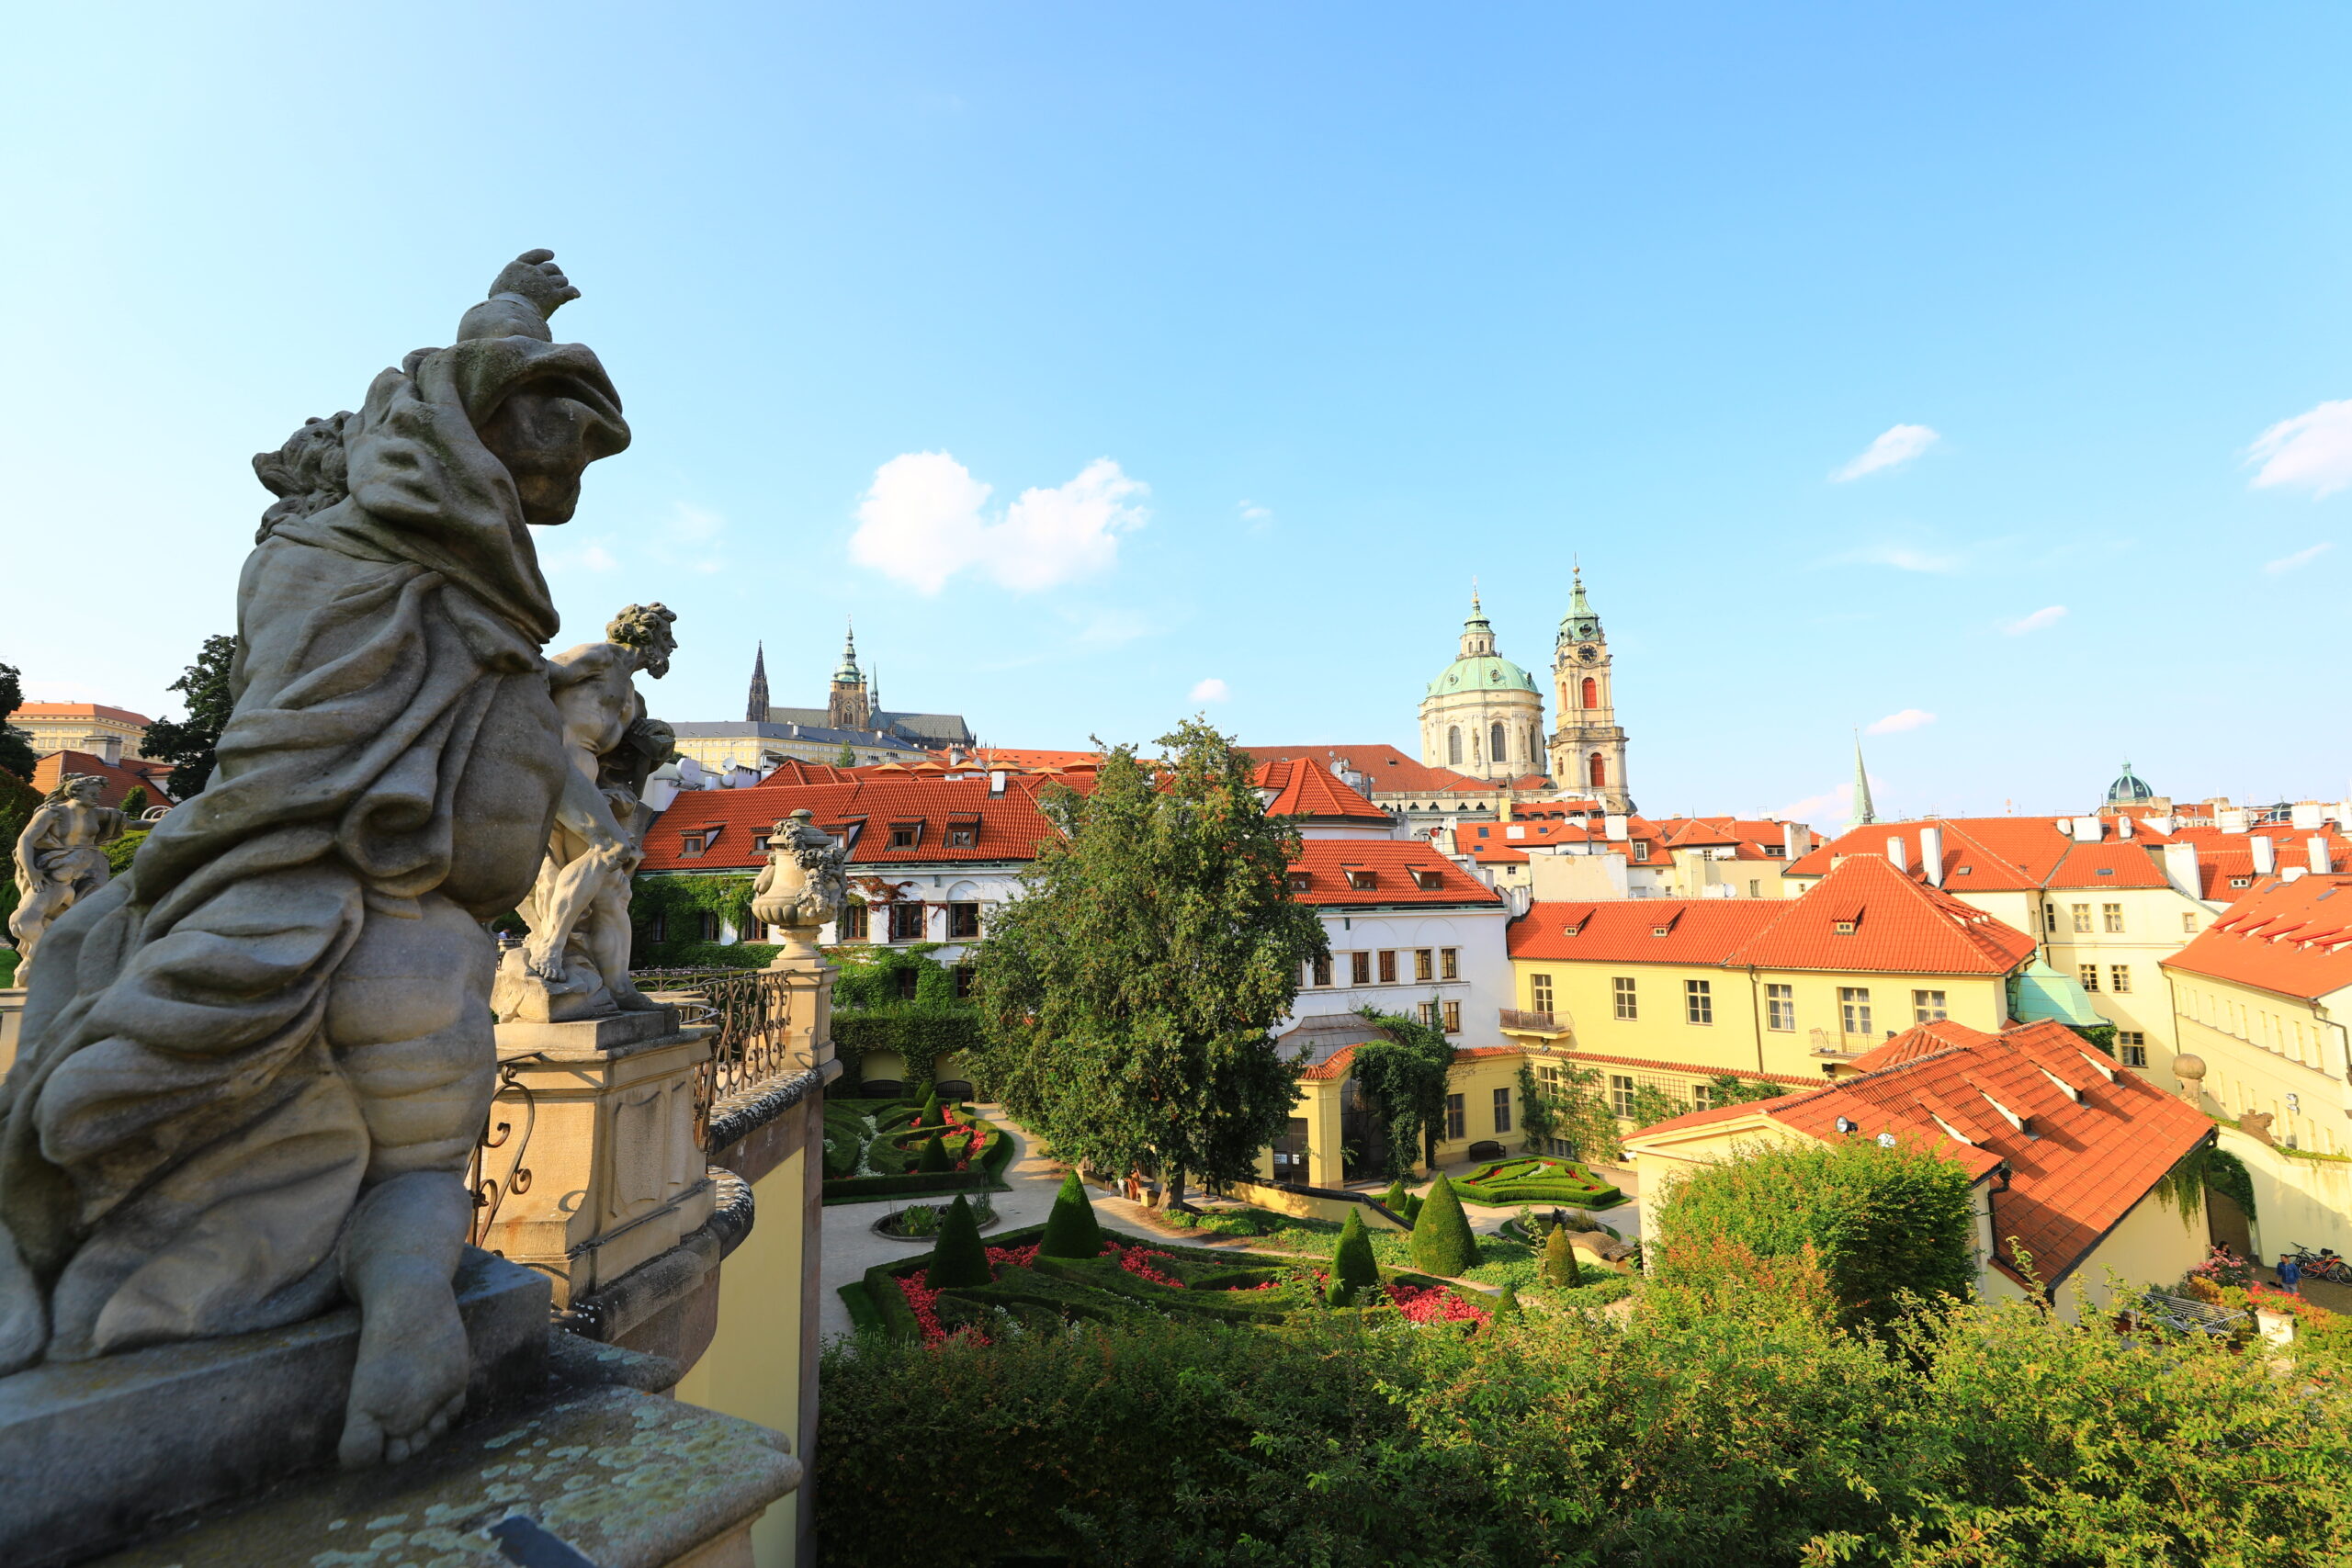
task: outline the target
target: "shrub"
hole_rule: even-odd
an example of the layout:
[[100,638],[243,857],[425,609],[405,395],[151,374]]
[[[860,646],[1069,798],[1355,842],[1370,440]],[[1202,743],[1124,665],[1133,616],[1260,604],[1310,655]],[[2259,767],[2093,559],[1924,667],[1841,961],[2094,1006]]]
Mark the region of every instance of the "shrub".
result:
[[1042,1256],[1069,1258],[1091,1258],[1101,1254],[1103,1243],[1102,1233],[1079,1173],[1074,1168],[1066,1175],[1046,1224],[1039,1249]]
[[943,1125],[942,1103],[936,1092],[933,1092],[926,1099],[913,1124],[918,1127],[932,1127]]
[[1409,1196],[1404,1181],[1401,1177],[1393,1180],[1381,1198],[1382,1205],[1400,1215],[1404,1214]]
[[1717,1294],[1751,1290],[1759,1268],[1809,1258],[1826,1286],[1840,1325],[1882,1327],[1895,1318],[1901,1292],[1965,1298],[1975,1283],[1974,1224],[1967,1171],[1918,1141],[1906,1140],[1891,1148],[1859,1139],[1739,1151],[1732,1159],[1697,1168],[1669,1184],[1660,1196],[1654,1279]]
[[941,1134],[934,1134],[923,1143],[916,1168],[918,1174],[947,1173],[953,1170],[953,1163],[947,1156]]
[[966,1200],[960,1194],[951,1204],[940,1228],[939,1240],[923,1280],[926,1287],[934,1290],[989,1284],[993,1276],[973,1212]]
[[1370,1299],[1377,1292],[1381,1275],[1359,1210],[1351,1209],[1344,1223],[1333,1258],[1330,1284],[1330,1299],[1336,1306]]
[[1574,1289],[1583,1283],[1581,1268],[1566,1227],[1554,1227],[1544,1243],[1542,1268],[1543,1283],[1549,1289],[1561,1290]]
[[1412,1225],[1411,1252],[1417,1267],[1430,1274],[1451,1277],[1459,1276],[1477,1258],[1476,1244],[1460,1201],[1450,1181],[1441,1179],[1432,1187]]
[[1518,1320],[1523,1316],[1523,1311],[1519,1301],[1515,1287],[1506,1282],[1498,1297],[1493,1311],[1494,1321],[1498,1323],[1508,1320]]

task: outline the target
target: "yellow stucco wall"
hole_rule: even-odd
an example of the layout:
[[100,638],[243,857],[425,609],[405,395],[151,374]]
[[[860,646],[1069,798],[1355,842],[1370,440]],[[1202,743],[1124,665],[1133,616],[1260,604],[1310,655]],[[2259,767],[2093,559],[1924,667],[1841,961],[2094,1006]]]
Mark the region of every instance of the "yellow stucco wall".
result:
[[[2001,977],[1729,970],[1710,965],[1513,959],[1516,1008],[1537,1011],[1535,976],[1550,976],[1554,1015],[1567,1014],[1568,1042],[1577,1051],[1707,1066],[1729,1073],[1821,1074],[1824,1064],[1847,1058],[1816,1055],[1816,1047],[1857,1055],[1918,1021],[1919,992],[1941,992],[1944,1016],[1982,1031],[1998,1032],[2007,1019],[2006,986]],[[1847,1033],[1842,987],[1868,993],[1870,1031]],[[1766,986],[1791,987],[1794,1028],[1772,1029]],[[1686,986],[1704,982],[1712,1022],[1690,1021]],[[1635,1018],[1618,1018],[1615,979],[1634,981]]]
[[2250,1135],[2227,1126],[2220,1131],[2220,1148],[2237,1156],[2246,1166],[2257,1209],[2251,1224],[2255,1247],[2264,1261],[2275,1261],[2278,1254],[2293,1247],[2327,1247],[2352,1256],[2352,1160],[2310,1158],[2265,1145]]
[[2314,1002],[2175,970],[2170,982],[2180,1048],[2205,1060],[2205,1109],[2232,1121],[2251,1111],[2272,1113],[2271,1136],[2283,1143],[2290,1134],[2301,1148],[2321,1153],[2346,1154],[2346,1113],[2352,1106],[2345,1078],[2346,1053],[2343,1027],[2330,1020],[2351,1016],[2346,1006],[2352,990],[2337,991]]
[[2086,1303],[2093,1314],[2107,1308],[2119,1290],[2129,1294],[2150,1285],[2168,1288],[2177,1284],[2187,1269],[2203,1258],[2208,1249],[2206,1219],[2200,1205],[2177,1212],[2152,1191],[2123,1217],[2109,1235],[2052,1292],[2056,1314],[2068,1321],[2076,1321]]
[[[753,1231],[721,1266],[718,1328],[711,1344],[674,1392],[681,1400],[758,1423],[796,1438],[800,1421],[803,1273],[815,1266],[803,1217],[808,1152],[805,1147],[786,1159],[753,1186]],[[757,1568],[788,1568],[792,1565],[798,1493],[775,1503],[752,1528],[752,1542]]]

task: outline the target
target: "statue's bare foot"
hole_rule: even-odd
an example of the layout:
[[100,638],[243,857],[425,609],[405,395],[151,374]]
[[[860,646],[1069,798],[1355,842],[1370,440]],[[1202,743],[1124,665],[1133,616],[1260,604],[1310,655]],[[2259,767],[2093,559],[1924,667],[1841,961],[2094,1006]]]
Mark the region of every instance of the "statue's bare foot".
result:
[[618,981],[607,981],[607,989],[616,1005],[624,1011],[650,1012],[662,1010],[665,1004],[656,1002],[646,996],[629,981],[623,979]]
[[550,982],[560,983],[567,976],[560,945],[543,940],[536,934],[526,942],[524,948],[525,966],[530,974]]
[[362,1307],[363,1325],[339,1450],[340,1463],[347,1469],[402,1461],[447,1431],[463,1408],[469,1367],[469,1345],[451,1280],[420,1258],[383,1272],[372,1280]]

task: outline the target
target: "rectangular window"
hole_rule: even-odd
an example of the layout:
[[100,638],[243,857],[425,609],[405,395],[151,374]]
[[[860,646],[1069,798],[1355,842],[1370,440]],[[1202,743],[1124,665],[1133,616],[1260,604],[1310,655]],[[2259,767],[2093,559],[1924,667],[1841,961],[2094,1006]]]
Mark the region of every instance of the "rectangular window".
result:
[[2092,929],[2090,922],[2090,906],[2086,903],[2077,903],[2071,906],[2072,931],[2076,933],[2089,933]]
[[1867,987],[1839,987],[1842,1031],[1847,1035],[1870,1036],[1872,1032],[1872,1025],[1870,993]]
[[1435,979],[1435,955],[1433,950],[1422,949],[1414,951],[1414,979],[1419,982],[1426,982]]
[[1634,1081],[1630,1076],[1610,1075],[1609,1087],[1613,1114],[1621,1118],[1631,1119],[1634,1113]]
[[1633,842],[1634,860],[1638,863],[1646,863],[1650,857],[1650,844],[1645,840],[1636,840]]
[[2109,967],[2109,990],[2119,995],[2132,992],[2131,975],[2129,965],[2116,964]]
[[896,989],[899,998],[912,1001],[918,998],[921,972],[917,967],[910,965],[897,970],[895,977]]
[[2125,931],[2123,907],[2119,903],[2109,903],[2101,905],[2103,931],[2113,935],[2121,933]]
[[1385,950],[1378,953],[1380,982],[1385,984],[1395,983],[1398,977],[1397,956],[1394,950]]
[[1328,988],[1333,981],[1332,959],[1329,953],[1317,955],[1311,962],[1312,976],[1312,986]]
[[1426,1026],[1435,1027],[1438,1023],[1438,1004],[1433,1001],[1425,1001],[1417,1005],[1417,1016],[1419,1022]]
[[1792,984],[1769,984],[1765,987],[1767,1011],[1767,1027],[1773,1031],[1792,1032],[1795,1028]]
[[2194,912],[2184,912],[2181,917],[2183,934],[2195,935],[2197,931],[2196,919]]
[[1915,1022],[1925,1023],[1947,1019],[1946,994],[1943,990],[1915,989],[1913,993]]
[[1462,1028],[1462,1004],[1458,1001],[1447,1001],[1442,1004],[1443,1031],[1448,1033],[1459,1033]]
[[691,858],[702,856],[706,852],[706,838],[702,832],[682,833],[679,852],[682,858]]
[[945,844],[952,848],[968,848],[974,846],[976,840],[976,829],[971,826],[952,824],[946,829]]
[[1553,1010],[1554,996],[1553,976],[1548,974],[1536,974],[1532,976],[1530,998],[1532,1010],[1541,1013],[1549,1013]]
[[889,846],[894,849],[904,849],[915,847],[919,839],[921,823],[898,823],[891,826]]
[[1465,1097],[1459,1093],[1446,1096],[1445,1135],[1448,1140],[1457,1140],[1466,1136],[1466,1118]]
[[975,966],[968,964],[958,964],[952,971],[954,988],[953,994],[956,999],[968,999],[972,995],[976,971]]
[[1369,952],[1358,951],[1350,953],[1351,984],[1357,986],[1370,985],[1372,981],[1372,955]]
[[718,939],[718,917],[711,911],[703,911],[698,915],[699,939],[706,942],[716,942]]
[[1751,898],[1760,897],[1760,881],[1757,879],[1749,879],[1747,886],[1747,896]]
[[1637,1020],[1637,1002],[1635,981],[1633,977],[1617,976],[1612,978],[1612,986],[1615,1018],[1622,1021]]
[[650,919],[648,934],[650,941],[660,942],[667,940],[667,926],[666,912],[657,908]]
[[2078,975],[2081,987],[2087,992],[2097,992],[2100,989],[2098,965],[2092,964],[2078,964]]
[[1440,950],[1440,977],[1444,980],[1458,980],[1460,976],[1459,949],[1450,947]]
[[2119,1031],[2116,1039],[2121,1061],[2127,1066],[2144,1069],[2148,1065],[2144,1032],[2130,1031]]
[[2053,904],[2048,904],[2044,908],[2046,931],[2055,933],[2059,928],[2059,914],[2057,907]]
[[948,939],[953,940],[978,939],[980,934],[980,920],[979,905],[976,902],[956,902],[948,904]]
[[1706,980],[1685,980],[1686,1006],[1686,1021],[1694,1024],[1712,1024],[1711,983]]
[[1510,1133],[1512,1129],[1511,1091],[1507,1088],[1498,1088],[1493,1092],[1493,1102],[1494,1132],[1498,1134]]
[[1286,1134],[1274,1145],[1272,1163],[1278,1175],[1286,1174],[1303,1176],[1307,1168],[1309,1149],[1308,1141],[1310,1122],[1306,1118],[1291,1118],[1288,1122]]
[[894,942],[923,940],[924,907],[920,901],[907,901],[890,904],[890,940]]
[[846,942],[864,942],[868,940],[868,907],[864,901],[852,899],[842,905],[838,922],[838,939]]

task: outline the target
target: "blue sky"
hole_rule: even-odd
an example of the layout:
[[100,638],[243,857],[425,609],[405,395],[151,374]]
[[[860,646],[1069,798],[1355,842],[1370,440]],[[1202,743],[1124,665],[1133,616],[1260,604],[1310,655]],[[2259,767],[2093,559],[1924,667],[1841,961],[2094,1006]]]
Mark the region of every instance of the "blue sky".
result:
[[[310,416],[356,405],[376,369],[442,341],[506,257],[547,244],[586,293],[557,326],[601,353],[627,400],[637,445],[592,472],[579,520],[543,540],[571,642],[632,599],[672,604],[684,648],[653,705],[673,718],[738,718],[754,638],[764,638],[777,701],[817,701],[849,613],[890,705],[958,710],[1004,745],[1150,738],[1195,706],[1251,741],[1411,741],[1422,685],[1450,659],[1474,573],[1510,658],[1545,666],[1576,553],[1611,635],[1634,794],[1648,811],[1804,809],[1835,822],[1854,728],[1923,714],[1867,741],[1883,811],[2074,810],[2129,757],[2156,786],[2186,795],[2346,794],[2352,743],[2337,701],[2352,502],[2352,105],[2341,89],[2352,14],[2323,6],[1280,6],[480,8],[52,7],[20,17],[0,78],[5,472],[11,604],[0,645],[36,696],[104,699],[153,713],[202,635],[230,626],[234,580],[264,500],[246,462]],[[1905,459],[1838,479],[1883,436]]]

